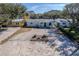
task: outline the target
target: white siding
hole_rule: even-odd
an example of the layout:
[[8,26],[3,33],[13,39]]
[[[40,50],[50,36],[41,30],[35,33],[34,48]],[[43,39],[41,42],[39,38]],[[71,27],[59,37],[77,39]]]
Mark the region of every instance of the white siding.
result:
[[[53,22],[53,21],[49,19],[49,20],[42,19],[38,19],[36,20],[35,19],[27,21],[27,26],[31,27],[51,27]],[[51,25],[48,24],[51,22]],[[46,22],[46,26],[45,25]]]
[[27,22],[27,26],[34,27],[32,26],[36,26],[36,23],[34,22]]
[[44,23],[46,22],[40,22],[39,25],[39,27],[44,27]]

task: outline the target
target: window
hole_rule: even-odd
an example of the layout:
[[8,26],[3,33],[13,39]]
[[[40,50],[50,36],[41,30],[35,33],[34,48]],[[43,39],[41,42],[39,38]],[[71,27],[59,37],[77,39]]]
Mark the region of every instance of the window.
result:
[[29,24],[34,24],[32,22]]
[[39,23],[42,24],[43,24],[43,22]]
[[52,25],[50,21],[49,26]]
[[19,25],[18,21],[16,24],[17,25]]

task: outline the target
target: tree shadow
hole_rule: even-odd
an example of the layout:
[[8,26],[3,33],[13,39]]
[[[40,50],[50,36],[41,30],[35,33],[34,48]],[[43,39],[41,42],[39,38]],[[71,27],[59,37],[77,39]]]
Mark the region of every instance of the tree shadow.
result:
[[[54,30],[48,32],[50,35],[55,34],[57,38],[56,40],[63,43],[61,45],[58,45],[58,43],[55,43],[59,46],[55,49],[59,52],[60,52],[60,55],[67,56],[71,55],[77,48],[77,44],[76,46],[75,43],[70,40],[70,38],[69,38],[63,34],[58,34],[57,31],[52,31]],[[51,44],[54,43],[53,41]]]

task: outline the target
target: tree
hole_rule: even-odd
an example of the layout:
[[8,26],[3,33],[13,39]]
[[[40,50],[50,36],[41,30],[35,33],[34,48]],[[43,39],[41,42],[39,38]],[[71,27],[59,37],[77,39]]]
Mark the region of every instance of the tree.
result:
[[3,4],[4,3],[0,4],[0,25],[4,25],[5,26],[10,18],[11,21],[11,19],[15,19],[21,17],[23,17],[24,14],[26,14],[26,10],[28,9],[24,8],[26,7],[21,4],[11,4],[9,3]]
[[68,17],[72,19],[72,26],[77,27],[77,24],[79,27],[78,23],[79,25],[79,3],[70,3],[72,4],[67,4],[64,8],[63,12],[65,16],[70,16]]
[[60,10],[50,10],[52,11],[47,11],[49,12],[44,13],[44,17],[45,16],[49,19],[53,19],[60,18],[61,12]]
[[9,14],[9,15],[11,19],[16,18],[19,16],[22,16],[26,10],[25,6],[24,6],[21,4],[11,4],[7,3],[9,4],[0,4],[0,14]]

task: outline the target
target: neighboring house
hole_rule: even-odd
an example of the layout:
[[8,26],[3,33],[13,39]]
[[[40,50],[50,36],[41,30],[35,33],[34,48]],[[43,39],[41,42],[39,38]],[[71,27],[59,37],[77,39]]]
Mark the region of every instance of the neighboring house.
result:
[[23,27],[25,22],[28,20],[29,20],[29,15],[26,13],[23,18],[21,17],[20,19],[16,19],[10,20],[9,19],[8,26],[18,26]]
[[44,28],[48,28],[53,27],[53,20],[51,19],[30,19],[26,22],[25,26],[26,24],[26,27],[37,27]]
[[13,20],[9,21],[8,27],[9,26],[23,26],[24,24],[24,19],[17,19]]

